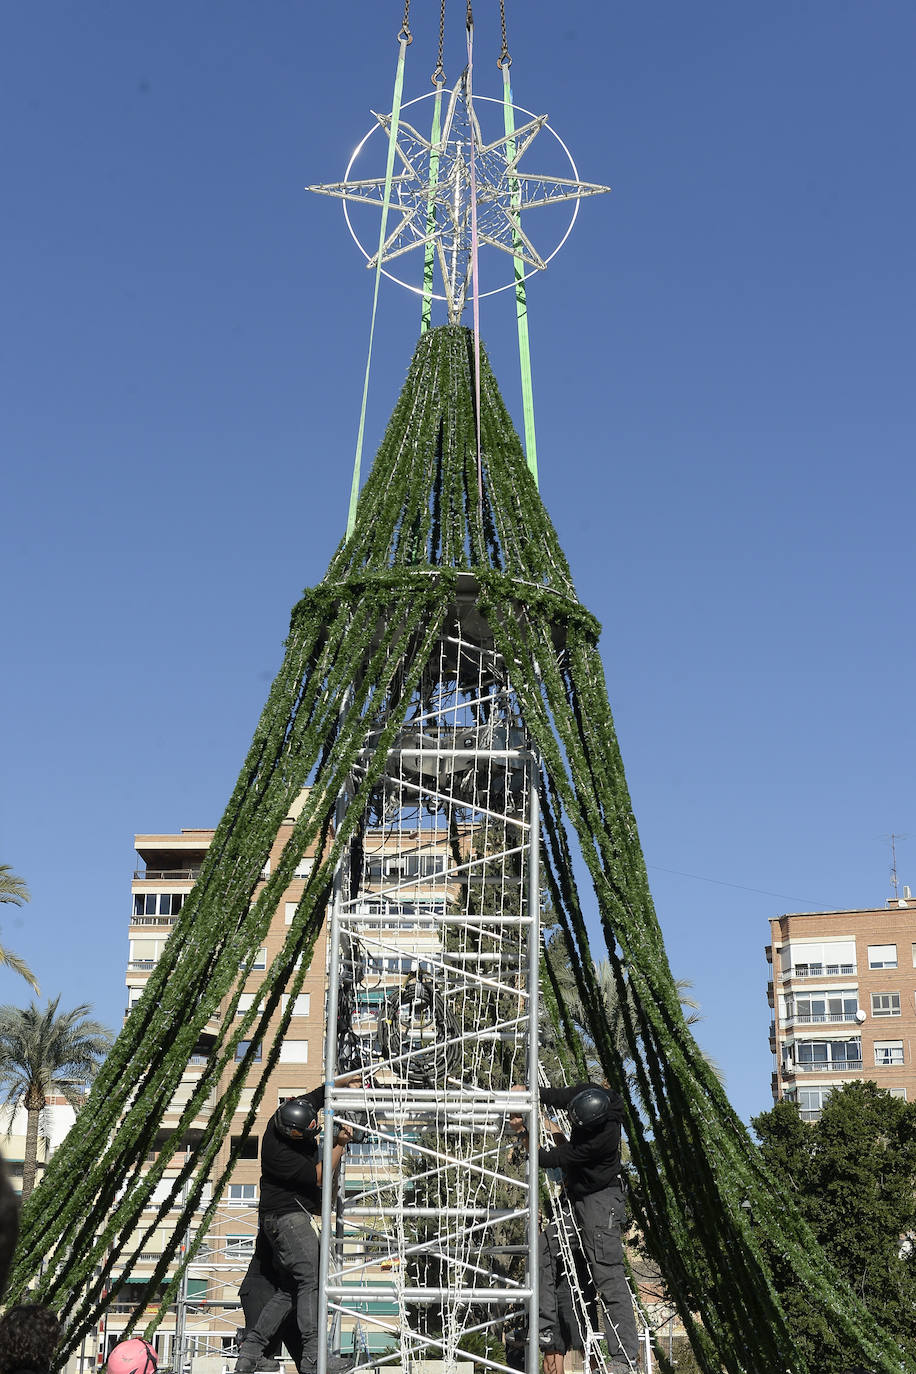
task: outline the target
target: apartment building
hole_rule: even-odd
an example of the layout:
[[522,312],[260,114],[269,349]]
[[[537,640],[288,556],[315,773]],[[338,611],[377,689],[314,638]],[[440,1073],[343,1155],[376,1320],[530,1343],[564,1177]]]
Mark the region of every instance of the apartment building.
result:
[[[323,1081],[327,963],[327,934],[322,930],[252,1134],[226,1188],[203,1245],[188,1268],[180,1300],[169,1310],[156,1339],[161,1364],[193,1368],[193,1374],[220,1374],[234,1355],[237,1328],[244,1324],[237,1293],[254,1246],[257,1224],[260,1137],[281,1100],[312,1089]],[[377,1010],[391,990],[427,967],[438,946],[432,919],[446,904],[447,833],[432,826],[416,832],[409,856],[383,832],[366,834],[365,876],[359,908],[369,919],[362,928],[364,978],[353,1006],[353,1035],[372,1037]],[[137,867],[132,880],[126,1013],[140,996],[192,889],[215,831],[208,829],[184,829],[175,834],[136,835]],[[90,1368],[100,1353],[118,1342],[139,1295],[139,1283],[150,1277],[170,1230],[167,1223],[151,1237],[134,1273],[122,1276],[117,1296],[102,1324],[95,1350],[85,1349],[75,1368]],[[303,857],[273,916],[266,939],[247,978],[238,1011],[248,1010],[257,998],[263,974],[283,944],[315,855]],[[345,1192],[353,1194],[394,1167],[390,1144],[363,1142],[350,1149],[344,1177]],[[215,1041],[203,1033],[159,1132],[163,1141],[169,1136]],[[161,1202],[195,1142],[195,1122],[150,1202]],[[302,801],[281,826],[263,875],[266,879],[286,845]],[[258,1051],[237,1112],[240,1127],[260,1076]],[[344,1350],[368,1340],[345,1321],[340,1337]],[[228,1137],[216,1160],[215,1173],[225,1165],[233,1140]],[[209,1186],[201,1199],[202,1208],[213,1200]],[[288,1005],[284,997],[277,1018]]]
[[[0,1111],[0,1149],[8,1176],[15,1191],[21,1193],[27,1128],[27,1114],[22,1106],[12,1109],[5,1105]],[[36,1180],[36,1184],[41,1181],[46,1161],[65,1137],[75,1119],[75,1111],[61,1094],[50,1094],[40,1114]]]
[[817,1121],[828,1092],[845,1082],[866,1079],[909,1101],[916,1099],[916,902],[906,887],[902,896],[879,908],[788,914],[771,919],[771,943],[765,950],[770,969],[768,1000],[772,1013],[769,1044],[775,1058],[772,1082],[773,1099],[795,1101],[804,1120]]

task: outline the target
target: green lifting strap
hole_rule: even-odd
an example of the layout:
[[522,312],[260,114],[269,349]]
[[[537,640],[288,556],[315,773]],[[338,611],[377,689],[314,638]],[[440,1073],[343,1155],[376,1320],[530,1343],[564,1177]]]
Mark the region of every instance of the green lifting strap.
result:
[[[525,438],[526,462],[538,486],[538,474],[535,426],[524,261],[518,251],[521,239],[513,226],[515,291]],[[514,115],[508,62],[502,65],[504,93],[504,116],[507,161],[510,165],[516,154]],[[511,209],[515,215],[520,215],[521,193],[517,176],[511,174]]]
[[421,335],[427,332],[431,324],[432,294],[434,275],[435,249],[434,241],[435,227],[435,200],[434,193],[438,178],[440,153],[442,88],[440,83],[436,90],[430,142],[429,196],[427,205],[426,234],[421,321]]
[[388,145],[388,151],[376,267],[368,351],[348,515],[346,539],[350,538],[354,529],[360,485],[361,457],[364,437],[370,369],[380,281],[383,251],[386,240],[387,221],[392,189],[394,159],[397,141],[403,84],[406,49],[410,39],[402,30],[399,40],[399,51],[392,106]]

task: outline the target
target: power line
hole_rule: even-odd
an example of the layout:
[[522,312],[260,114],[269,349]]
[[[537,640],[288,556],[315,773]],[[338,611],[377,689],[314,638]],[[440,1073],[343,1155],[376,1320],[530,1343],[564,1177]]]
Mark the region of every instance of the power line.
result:
[[818,907],[822,910],[840,910],[838,905],[798,898],[794,896],[741,884],[666,868],[656,865],[646,865],[651,870],[735,889],[778,898],[783,900],[808,906]]

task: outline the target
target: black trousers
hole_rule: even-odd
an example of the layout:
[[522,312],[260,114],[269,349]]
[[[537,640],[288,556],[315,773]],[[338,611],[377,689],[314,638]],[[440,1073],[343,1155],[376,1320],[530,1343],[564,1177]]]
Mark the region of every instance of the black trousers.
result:
[[581,1241],[593,1283],[606,1308],[607,1316],[605,1324],[610,1357],[622,1355],[635,1364],[638,1354],[638,1337],[632,1299],[626,1278],[623,1256],[622,1229],[626,1217],[623,1189],[617,1185],[575,1200],[573,1204],[580,1230]]
[[[270,1246],[263,1232],[259,1229],[257,1233],[254,1252],[247,1271],[240,1286],[239,1295],[244,1315],[246,1329],[253,1329],[267,1304],[278,1290],[284,1289],[291,1294],[290,1279],[279,1273],[274,1264]],[[278,1332],[267,1344],[264,1354],[270,1358],[277,1358],[283,1344],[298,1369],[301,1362],[302,1344],[297,1322],[291,1311],[281,1325]]]

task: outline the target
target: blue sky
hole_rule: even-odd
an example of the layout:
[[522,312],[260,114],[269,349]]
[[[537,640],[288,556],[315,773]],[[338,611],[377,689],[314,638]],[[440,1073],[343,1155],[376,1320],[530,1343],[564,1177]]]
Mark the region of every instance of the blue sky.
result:
[[[913,802],[914,230],[912,65],[916,12],[909,0],[551,6],[506,0],[515,101],[550,116],[586,177],[614,190],[584,204],[572,240],[529,292],[541,491],[570,559],[581,599],[603,622],[602,654],[656,900],[675,975],[689,979],[705,1016],[697,1032],[744,1117],[770,1105],[764,958],[768,917],[786,911],[885,903],[893,831],[901,881],[916,884]],[[133,832],[214,825],[222,812],[282,650],[290,606],[321,575],[344,528],[368,333],[372,286],[335,203],[304,193],[305,184],[341,178],[351,149],[391,98],[401,5],[202,4],[33,3],[5,14],[2,403],[3,771],[0,853],[32,886],[28,908],[3,907],[0,935],[68,1005],[87,999],[108,1024],[121,1024]],[[383,282],[369,405],[367,454],[379,441],[419,335],[415,298]],[[508,404],[521,423],[512,302],[505,295],[483,303],[482,334]],[[414,0],[405,97],[425,93],[435,61],[438,5]],[[476,90],[499,96],[497,5],[476,5]],[[463,6],[453,2],[444,57],[451,80],[463,64]],[[26,1001],[25,984],[0,970],[0,1000]]]

